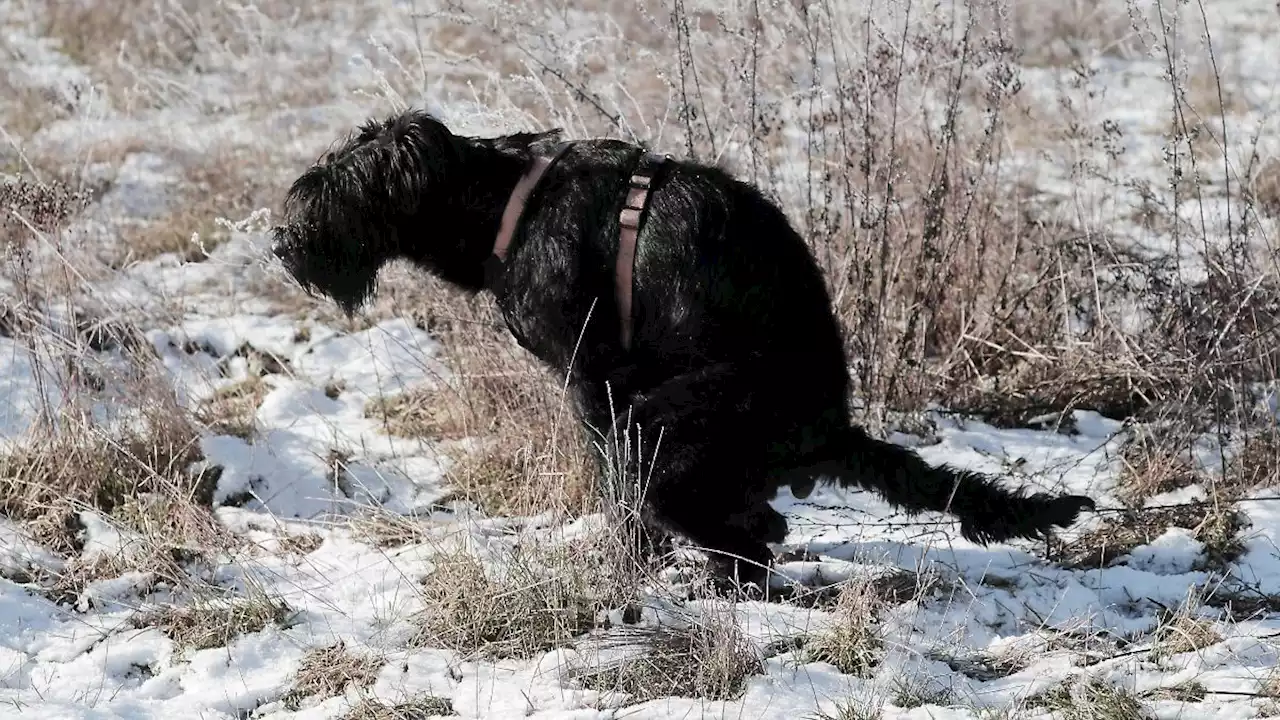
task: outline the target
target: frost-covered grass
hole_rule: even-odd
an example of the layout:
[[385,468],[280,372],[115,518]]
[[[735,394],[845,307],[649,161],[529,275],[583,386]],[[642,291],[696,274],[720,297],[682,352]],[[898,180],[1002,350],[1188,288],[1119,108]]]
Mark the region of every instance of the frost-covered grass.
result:
[[[220,4],[180,0],[0,1],[0,248],[0,704],[18,717],[398,719],[442,716],[555,718],[1256,717],[1280,712],[1280,446],[1273,398],[1280,299],[1272,248],[1280,202],[1274,83],[1280,13],[1264,0],[1102,2],[853,0],[825,2],[417,2]],[[355,123],[412,104],[430,107],[461,132],[492,133],[559,125],[573,137],[612,134],[723,165],[770,191],[812,242],[846,324],[862,420],[934,461],[1005,473],[1013,482],[1093,495],[1104,509],[1050,544],[971,545],[945,516],[899,517],[873,495],[828,491],[774,500],[792,523],[766,600],[732,603],[707,594],[697,552],[686,548],[660,568],[636,563],[594,494],[594,466],[557,383],[509,340],[487,299],[464,298],[402,266],[388,270],[378,300],[352,320],[294,288],[267,259],[265,228],[287,182]]]

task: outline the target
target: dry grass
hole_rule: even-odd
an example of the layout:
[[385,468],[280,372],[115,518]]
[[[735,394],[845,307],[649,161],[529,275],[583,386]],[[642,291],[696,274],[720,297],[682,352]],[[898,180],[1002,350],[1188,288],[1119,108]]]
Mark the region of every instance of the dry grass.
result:
[[281,553],[292,555],[305,556],[317,550],[323,543],[323,537],[315,533],[301,533],[279,537],[277,541]]
[[1224,639],[1213,622],[1199,616],[1196,610],[1204,605],[1204,592],[1198,588],[1191,588],[1179,607],[1164,609],[1160,615],[1158,626],[1153,636],[1155,647],[1152,654],[1154,659],[1160,659],[1187,652],[1196,652],[1220,643]]
[[480,429],[469,427],[472,413],[451,391],[427,387],[413,389],[391,396],[377,398],[366,406],[366,415],[380,421],[385,432],[395,436],[444,440],[456,440],[470,436]]
[[447,365],[457,370],[457,382],[451,387],[401,395],[373,404],[369,414],[382,420],[385,429],[402,435],[440,440],[479,439],[470,445],[452,444],[446,452],[454,459],[445,472],[455,499],[467,500],[488,516],[521,516],[550,514],[563,519],[614,508],[620,499],[609,485],[616,474],[611,466],[600,476],[599,452],[603,451],[608,465],[616,464],[618,448],[605,447],[594,428],[585,432],[569,403],[563,385],[531,356],[513,345],[505,327],[498,325],[493,305],[441,291],[437,281],[427,280],[418,291],[392,293],[382,311],[413,307],[419,325],[433,331],[444,343]]
[[1176,702],[1189,703],[1202,702],[1208,694],[1207,688],[1198,681],[1190,680],[1166,687],[1159,688],[1142,693],[1140,697],[1145,700],[1171,700]]
[[162,255],[175,254],[184,262],[196,262],[206,258],[206,252],[216,247],[218,231],[209,207],[196,207],[192,200],[182,200],[181,209],[154,220],[144,220],[121,229],[121,246],[106,261],[111,269],[121,269],[138,262],[154,259]]
[[102,554],[89,559],[74,556],[59,572],[46,574],[38,578],[34,589],[52,602],[78,612],[85,612],[95,608],[98,604],[90,588],[97,582],[129,577],[132,594],[139,598],[161,588],[200,587],[200,583],[192,581],[192,567],[198,567],[198,558],[194,552],[151,538],[141,538],[129,543],[117,554]]
[[1197,465],[1192,454],[1192,438],[1190,433],[1140,425],[1134,428],[1134,436],[1121,448],[1120,459],[1122,465],[1121,476],[1118,481],[1118,495],[1131,508],[1140,508],[1148,498],[1208,481],[1207,474]]
[[220,388],[197,409],[195,417],[210,433],[217,435],[230,435],[249,441],[253,438],[256,432],[256,411],[270,388],[259,376],[253,375],[243,380]]
[[[0,149],[0,173],[18,174],[32,169],[26,165],[30,158],[23,160],[25,141],[50,122],[62,118],[65,114],[53,94],[25,85],[15,83],[9,73],[0,74],[0,126],[13,140],[15,147]],[[8,60],[9,56],[6,48],[0,48],[0,59]]]
[[105,260],[109,267],[116,269],[167,254],[176,254],[183,262],[201,262],[229,237],[227,231],[216,223],[218,218],[242,218],[258,208],[273,206],[285,186],[285,179],[273,170],[275,163],[262,152],[239,147],[217,149],[194,159],[187,153],[167,152],[174,170],[181,173],[177,194],[170,201],[170,210],[161,217],[142,219],[122,228],[120,247]]
[[1159,643],[1156,648],[1156,657],[1163,657],[1188,652],[1196,652],[1221,642],[1223,638],[1217,631],[1213,623],[1181,613],[1171,621],[1163,623],[1158,634]]
[[662,697],[688,697],[712,700],[731,700],[741,696],[748,678],[763,671],[763,663],[738,626],[732,607],[719,607],[711,603],[683,613],[688,616],[680,626],[620,628],[609,631],[607,638],[593,641],[593,650],[613,648],[621,651],[621,657],[592,664],[581,663],[571,671],[574,681],[588,689],[625,695],[628,705]]
[[909,709],[919,708],[929,705],[947,705],[953,703],[955,698],[950,690],[938,687],[926,679],[920,679],[898,678],[895,683],[892,704],[900,708]]
[[944,662],[954,671],[981,682],[987,682],[1007,677],[1024,669],[1035,659],[1028,653],[1016,651],[998,655],[983,651],[972,652],[968,651],[957,652],[948,650],[938,650],[928,654],[929,658]]
[[637,589],[634,564],[607,532],[600,537],[561,544],[521,543],[488,564],[467,551],[439,552],[434,557],[434,568],[422,581],[423,610],[418,614],[419,631],[413,645],[449,648],[464,654],[497,657],[525,657],[570,643],[576,638],[597,627],[605,610],[623,605]]
[[[80,611],[88,610],[93,600],[85,593],[93,582],[132,575],[136,593],[141,596],[155,589],[205,591],[208,569],[221,554],[236,547],[241,542],[215,520],[208,507],[185,498],[159,493],[145,493],[125,500],[108,515],[94,514],[95,521],[109,525],[122,538],[119,547],[72,556],[62,571],[43,579],[41,592],[55,602],[69,605]],[[67,509],[66,514],[51,512],[27,524],[30,534],[47,546],[68,552],[77,551],[85,534],[78,516]],[[211,480],[202,480],[202,484],[211,489]]]
[[[171,101],[183,98],[181,88],[156,87],[147,72],[181,73],[201,70],[204,65],[216,65],[225,58],[250,56],[271,39],[261,36],[262,28],[285,26],[311,15],[310,10],[297,16],[295,7],[287,3],[267,2],[248,8],[212,5],[194,0],[125,0],[119,3],[75,2],[51,4],[43,7],[41,33],[59,41],[63,53],[88,69],[111,94],[117,105],[137,111],[163,100]],[[263,78],[245,78],[244,83],[264,83]]]
[[64,251],[58,233],[88,198],[57,182],[42,184],[20,180],[0,187],[0,199],[6,212],[0,221],[6,260],[0,278],[18,290],[5,309],[4,334],[22,348],[39,382],[39,397],[27,435],[0,457],[0,513],[22,523],[32,537],[55,552],[78,555],[87,536],[81,516],[113,528],[123,544],[111,553],[75,558],[51,591],[63,600],[77,600],[91,581],[135,572],[171,588],[199,584],[188,570],[195,562],[236,544],[213,517],[211,508],[218,471],[199,468],[199,426],[179,403],[165,371],[134,323],[84,308],[80,303],[91,294],[82,275],[62,257],[50,260],[48,248]]
[[193,542],[193,547],[209,548],[226,547],[229,541],[227,531],[210,513],[209,501],[216,482],[216,473],[211,471],[190,473],[196,486],[193,497],[169,494],[176,488],[168,487],[161,493],[151,492],[138,494],[127,499],[113,509],[110,516],[132,531],[151,538],[177,538]]
[[1272,157],[1258,163],[1244,190],[1244,197],[1255,206],[1262,213],[1270,217],[1280,217],[1280,158]]
[[342,641],[328,647],[311,649],[302,659],[290,689],[281,700],[288,709],[296,711],[306,699],[311,698],[320,701],[340,695],[351,685],[358,690],[366,689],[375,683],[384,661],[367,655],[354,653],[347,650]]
[[870,583],[852,583],[842,590],[833,609],[834,621],[828,629],[808,639],[803,647],[803,659],[808,662],[823,662],[831,664],[843,673],[866,678],[878,665],[884,653],[884,644],[877,625],[877,614],[885,604],[872,590]]
[[1097,56],[1108,56],[1120,58],[1132,57],[1141,49],[1141,40],[1133,28],[1124,3],[1101,0],[1066,0],[1065,2],[1046,4],[1023,2],[1012,2],[1014,33],[1014,41],[1021,50],[1021,62],[1033,67],[1053,67],[1085,64]]
[[427,536],[422,519],[376,509],[372,511],[363,513],[352,519],[352,527],[360,537],[380,548],[388,548],[414,544],[425,540]]
[[481,441],[468,446],[453,443],[447,451],[454,460],[447,472],[451,489],[489,515],[525,515],[551,512],[564,516],[577,516],[597,510],[596,463],[559,383],[531,356],[514,346],[491,301],[471,298],[444,288],[436,279],[416,277],[404,284],[390,282],[373,312],[377,315],[409,315],[444,343],[444,360],[457,376],[449,386],[411,391],[379,399],[368,406],[365,414],[378,420],[386,433],[443,442],[475,437]]
[[1240,440],[1239,450],[1228,460],[1222,483],[1234,497],[1251,491],[1280,485],[1280,428],[1272,425],[1262,427],[1252,432],[1245,432]]
[[362,701],[341,717],[341,720],[424,720],[437,717],[448,717],[457,715],[452,703],[449,699],[432,696],[426,696],[394,704],[387,704],[376,700],[368,699]]
[[1193,504],[1182,506],[1128,512],[1104,523],[1098,528],[1083,535],[1063,548],[1058,559],[1063,565],[1073,568],[1096,568],[1107,567],[1136,548],[1154,541],[1172,527],[1190,529],[1192,537],[1204,544],[1204,557],[1200,564],[1206,567],[1223,567],[1242,553],[1243,547],[1238,535],[1242,527],[1242,518],[1228,505]]
[[869,702],[862,702],[853,700],[835,702],[832,712],[820,711],[814,716],[816,720],[879,720],[883,715],[883,710]]
[[[39,442],[0,458],[0,513],[42,530],[53,529],[55,534],[41,536],[42,542],[67,552],[76,548],[79,540],[66,533],[66,523],[59,519],[75,508],[90,507],[108,514],[127,513],[134,507],[129,503],[147,495],[157,495],[179,504],[182,509],[211,507],[214,478],[206,473],[189,473],[188,468],[200,458],[195,430],[172,405],[161,402],[151,406],[142,429],[101,427],[83,420],[60,432],[50,430]],[[166,507],[165,512],[175,512],[176,507]],[[134,514],[145,520],[146,512]]]
[[1098,679],[1089,678],[1080,682],[1066,681],[1030,699],[1027,706],[1053,712],[1064,720],[1150,720],[1154,717],[1136,695],[1124,689]]
[[245,597],[224,601],[200,600],[181,606],[166,607],[138,613],[133,617],[132,624],[138,628],[159,628],[183,650],[193,651],[226,646],[238,636],[261,631],[271,625],[284,625],[294,612],[286,604],[259,591],[252,591]]
[[[473,502],[486,514],[492,516],[516,516],[545,507],[563,509],[560,494],[549,498],[544,495],[550,483],[541,475],[544,471],[541,458],[534,454],[533,446],[503,443],[467,452],[449,469],[448,476],[451,487],[455,488],[459,496]],[[571,507],[586,508],[591,506],[593,498],[584,492],[580,495],[565,498]]]
[[1260,684],[1259,694],[1265,697],[1275,699],[1280,699],[1280,670],[1275,670],[1266,677]]
[[[1222,143],[1221,116],[1241,115],[1249,111],[1249,105],[1240,89],[1242,85],[1238,76],[1228,77],[1228,70],[1221,68],[1216,69],[1207,60],[1203,60],[1188,72],[1186,92],[1188,104],[1207,126],[1217,135],[1216,142]],[[1222,151],[1219,144],[1218,155]]]

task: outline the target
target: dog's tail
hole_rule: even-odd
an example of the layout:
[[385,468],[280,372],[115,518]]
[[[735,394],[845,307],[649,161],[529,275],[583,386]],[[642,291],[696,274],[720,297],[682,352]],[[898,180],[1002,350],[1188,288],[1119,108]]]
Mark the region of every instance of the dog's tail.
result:
[[994,478],[980,473],[943,466],[931,466],[910,449],[874,438],[854,427],[844,460],[827,468],[842,487],[857,485],[876,492],[893,505],[912,513],[927,511],[949,512],[961,520],[961,534],[968,540],[984,545],[1016,538],[1036,538],[1048,534],[1054,526],[1063,527],[1071,525],[1082,511],[1096,509],[1091,498],[1075,495],[1057,496],[1001,487]]

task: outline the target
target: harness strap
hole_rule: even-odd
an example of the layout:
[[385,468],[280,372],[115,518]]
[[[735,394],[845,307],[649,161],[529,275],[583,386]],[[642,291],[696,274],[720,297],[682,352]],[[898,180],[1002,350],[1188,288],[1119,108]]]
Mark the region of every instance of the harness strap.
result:
[[543,176],[564,154],[573,145],[572,141],[560,142],[551,156],[535,156],[529,170],[520,178],[512,192],[504,209],[499,230],[492,253],[500,261],[505,260],[506,253],[522,218],[528,198]]
[[654,177],[670,157],[647,152],[641,158],[638,166],[631,178],[624,206],[619,215],[620,233],[616,264],[617,301],[620,315],[620,340],[624,349],[630,350],[632,345],[633,323],[632,300],[634,282],[633,278],[637,243],[639,231],[647,214],[648,203]]
[[[631,350],[633,338],[632,302],[636,249],[639,231],[647,215],[649,199],[654,178],[670,156],[646,152],[641,156],[637,168],[631,177],[624,205],[619,215],[620,233],[616,264],[616,298],[619,308],[620,340],[624,349]],[[529,197],[547,171],[557,163],[574,142],[568,141],[558,144],[551,156],[535,156],[530,167],[520,178],[507,201],[491,256],[486,263],[486,283],[494,289],[498,289],[502,263],[522,219]]]

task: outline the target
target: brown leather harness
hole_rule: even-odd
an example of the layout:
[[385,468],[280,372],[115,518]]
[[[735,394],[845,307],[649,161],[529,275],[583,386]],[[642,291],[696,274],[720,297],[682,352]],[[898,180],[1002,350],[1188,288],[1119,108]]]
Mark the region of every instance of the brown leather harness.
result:
[[[634,283],[634,268],[639,231],[646,217],[653,180],[669,156],[646,152],[641,157],[637,167],[631,177],[624,205],[619,215],[619,243],[615,266],[616,292],[621,330],[619,338],[624,349],[630,350],[633,339],[633,319],[632,298]],[[550,156],[535,156],[530,167],[516,184],[505,207],[490,261],[499,266],[505,261],[507,251],[521,221],[527,201],[545,173],[560,160],[573,143],[565,142],[559,144]]]

